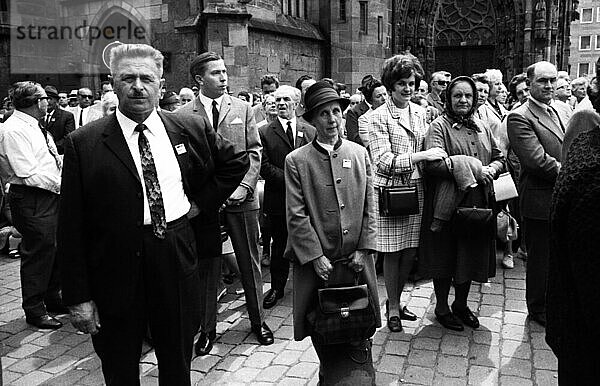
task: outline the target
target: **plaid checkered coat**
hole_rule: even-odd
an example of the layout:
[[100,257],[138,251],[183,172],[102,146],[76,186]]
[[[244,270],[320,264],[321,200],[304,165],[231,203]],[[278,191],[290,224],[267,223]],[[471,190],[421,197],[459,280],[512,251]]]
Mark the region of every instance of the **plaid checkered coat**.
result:
[[[396,252],[408,248],[417,248],[419,244],[421,221],[423,205],[423,183],[420,177],[414,179],[410,178],[416,167],[420,169],[420,165],[414,166],[411,161],[411,154],[422,150],[424,138],[427,131],[426,112],[425,108],[409,102],[410,122],[402,121],[400,110],[390,99],[385,104],[374,110],[369,119],[369,150],[371,155],[375,187],[388,186],[398,186],[410,181],[411,186],[417,186],[419,199],[420,214],[407,216],[380,216],[378,209],[375,210],[378,227],[377,248],[378,252]],[[396,157],[394,178],[391,182],[391,169],[393,157]],[[378,208],[378,194],[375,194],[376,208]]]

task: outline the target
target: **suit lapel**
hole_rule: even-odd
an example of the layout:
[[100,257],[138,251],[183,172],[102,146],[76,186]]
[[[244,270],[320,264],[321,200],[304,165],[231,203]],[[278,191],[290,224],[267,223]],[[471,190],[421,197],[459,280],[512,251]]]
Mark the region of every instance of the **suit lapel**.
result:
[[232,102],[231,103],[231,98],[229,95],[225,94],[222,100],[222,101],[219,113],[219,125],[218,123],[217,128],[225,118],[229,111],[230,111]]
[[205,108],[201,101],[199,96],[193,100],[194,105],[193,106],[193,110],[195,113],[199,113],[201,115],[210,123],[211,121],[206,113]]
[[[543,110],[533,102],[529,102],[529,107],[528,105],[530,111],[542,126],[546,128],[551,132],[562,142],[564,138],[564,135],[561,128],[557,126],[557,124],[549,117],[547,112]],[[556,117],[559,119],[561,117]]]
[[283,128],[278,118],[274,122],[274,131],[291,150],[294,148],[290,142],[288,137]]
[[103,134],[104,138],[104,142],[107,146],[124,165],[127,168],[137,181],[141,183],[139,175],[132,156],[123,134],[115,114],[112,114],[108,125]]

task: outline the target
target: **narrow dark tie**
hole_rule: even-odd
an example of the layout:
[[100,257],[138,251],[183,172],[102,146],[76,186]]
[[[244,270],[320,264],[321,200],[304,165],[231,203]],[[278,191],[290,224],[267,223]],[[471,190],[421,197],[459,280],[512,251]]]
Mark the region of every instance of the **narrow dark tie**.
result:
[[83,109],[80,109],[79,125],[79,127],[83,126]]
[[165,238],[167,224],[164,206],[163,199],[156,169],[149,142],[143,132],[148,128],[143,124],[139,124],[135,129],[138,133],[138,144],[140,155],[143,175],[150,212],[152,225],[154,234],[157,238],[161,239]]
[[217,131],[219,118],[219,111],[218,109],[216,100],[213,100],[212,105],[213,126],[213,127],[215,131]]
[[295,149],[295,144],[293,132],[291,124],[291,121],[288,121],[287,124],[286,134],[293,149],[294,147]]

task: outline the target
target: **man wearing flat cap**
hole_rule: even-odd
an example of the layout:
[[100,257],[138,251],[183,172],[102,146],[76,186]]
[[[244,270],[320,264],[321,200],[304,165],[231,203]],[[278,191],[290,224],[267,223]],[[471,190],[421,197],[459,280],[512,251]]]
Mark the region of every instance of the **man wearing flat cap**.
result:
[[[371,166],[366,148],[339,137],[339,129],[342,119],[342,112],[350,101],[340,97],[328,83],[321,81],[309,87],[305,96],[306,111],[302,116],[316,128],[316,138],[310,143],[291,152],[285,160],[286,212],[288,239],[285,254],[294,263],[293,314],[295,340],[301,340],[310,335],[321,363],[319,377],[322,384],[341,384],[351,380],[359,384],[374,384],[374,372],[368,338],[339,345],[321,345],[311,335],[311,327],[307,321],[306,315],[317,306],[317,289],[329,285],[352,282],[356,273],[360,283],[366,283],[369,289],[369,300],[375,316],[376,325],[381,326],[373,252],[376,246],[376,228]],[[350,357],[361,358],[362,364],[356,365]]]
[[48,85],[44,88],[48,97],[48,107],[47,112],[43,120],[43,125],[48,132],[52,134],[55,143],[59,154],[64,154],[64,141],[66,136],[71,132],[75,130],[75,122],[73,114],[71,112],[61,109],[58,104],[59,98],[59,94],[57,90],[54,86]]
[[[362,115],[369,111],[371,107],[369,103],[363,97],[363,100],[348,111],[346,115],[346,130],[347,138],[352,141],[361,145],[365,146],[360,138],[358,130],[358,118]],[[359,87],[359,91],[364,92],[365,87],[373,80],[373,75],[366,75],[361,82],[361,87]]]

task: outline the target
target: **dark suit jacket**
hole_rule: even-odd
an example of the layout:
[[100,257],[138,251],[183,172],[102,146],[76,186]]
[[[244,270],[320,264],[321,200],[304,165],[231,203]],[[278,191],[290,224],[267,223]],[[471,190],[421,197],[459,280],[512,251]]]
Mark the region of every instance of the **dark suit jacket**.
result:
[[520,197],[521,213],[523,217],[539,220],[548,220],[553,189],[559,170],[564,133],[544,110],[529,100],[508,115],[507,129],[511,147],[519,159],[521,166],[520,183]]
[[261,142],[263,146],[260,175],[265,179],[265,183],[263,205],[263,211],[268,214],[272,214],[285,215],[285,189],[284,172],[285,158],[291,151],[304,145],[310,142],[315,138],[316,132],[316,128],[296,120],[296,135],[294,147],[290,142],[278,118],[268,125],[261,127],[259,131]]
[[[226,210],[230,212],[239,212],[259,209],[259,202],[256,187],[260,170],[261,145],[252,107],[247,103],[239,99],[225,94],[223,98],[219,113],[219,122],[217,128],[217,132],[234,144],[240,150],[247,152],[250,162],[250,167],[240,184],[246,187],[249,192],[245,202],[240,205],[227,206]],[[200,115],[210,122],[207,116],[199,96],[191,102],[181,107],[177,112]]]
[[56,107],[54,114],[46,126],[46,130],[52,134],[55,143],[59,154],[64,154],[64,145],[65,137],[70,133],[75,130],[75,124],[74,117],[72,113]]
[[358,118],[362,115],[366,113],[370,108],[365,101],[361,101],[360,103],[355,106],[346,113],[346,135],[347,139],[359,144],[365,146],[359,136],[358,127]]
[[[102,313],[116,314],[131,307],[142,263],[141,255],[144,213],[142,183],[115,114],[111,114],[75,131],[66,138],[57,239],[57,257],[60,261],[62,280],[62,294],[65,305],[72,305],[94,300]],[[216,213],[219,207],[238,185],[247,169],[248,161],[245,153],[237,151],[227,140],[216,134],[205,120],[161,111],[159,115],[164,124],[173,147],[183,144],[187,151],[183,153],[175,152],[183,178],[183,186],[187,196],[198,204],[203,213]],[[180,278],[196,272],[198,260],[184,262],[182,258],[178,263]]]

